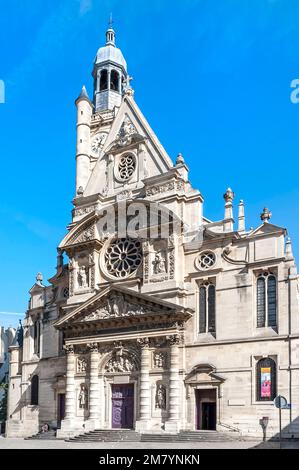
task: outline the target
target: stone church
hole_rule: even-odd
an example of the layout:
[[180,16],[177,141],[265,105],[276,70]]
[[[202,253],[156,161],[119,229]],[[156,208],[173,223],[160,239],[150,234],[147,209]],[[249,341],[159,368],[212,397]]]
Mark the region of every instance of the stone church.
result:
[[30,291],[30,301],[23,323],[23,340],[10,347],[10,379],[6,436],[29,436],[39,431],[45,423],[57,430],[57,437],[66,438],[97,429],[132,429],[136,432],[177,434],[181,431],[211,430],[262,437],[262,423],[267,423],[267,436],[275,436],[278,431],[278,411],[272,400],[281,393],[292,407],[281,412],[284,435],[299,436],[299,336],[298,277],[290,240],[285,228],[272,224],[270,211],[264,207],[256,227],[246,228],[244,202],[240,201],[234,209],[234,192],[229,188],[224,192],[224,220],[211,221],[203,213],[203,194],[189,182],[189,168],[180,153],[174,163],[161,144],[135,102],[125,59],[115,44],[115,32],[110,26],[106,33],[106,43],[96,54],[92,73],[94,84],[93,99],[89,97],[84,86],[77,100],[76,192],[73,201],[72,219],[58,248],[56,272],[45,286],[40,272]]

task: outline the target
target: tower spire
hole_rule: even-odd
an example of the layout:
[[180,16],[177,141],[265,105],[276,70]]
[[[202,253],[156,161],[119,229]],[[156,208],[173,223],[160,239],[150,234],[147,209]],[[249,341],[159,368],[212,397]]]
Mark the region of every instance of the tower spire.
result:
[[115,32],[112,26],[113,24],[112,13],[110,13],[110,15],[108,25],[108,29],[106,32],[106,45],[111,45],[115,46]]

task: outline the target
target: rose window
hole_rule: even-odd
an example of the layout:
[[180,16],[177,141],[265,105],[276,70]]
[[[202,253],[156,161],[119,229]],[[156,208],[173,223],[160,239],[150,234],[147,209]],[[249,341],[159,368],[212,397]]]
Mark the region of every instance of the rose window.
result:
[[197,261],[197,265],[199,269],[203,270],[207,270],[213,267],[216,262],[216,257],[214,253],[210,252],[204,252],[200,254]]
[[109,274],[115,277],[124,278],[128,276],[136,270],[139,266],[141,262],[142,258],[142,252],[141,245],[140,241],[132,239],[126,238],[120,238],[122,239],[117,239],[111,243],[107,250],[105,254],[105,265],[107,270]]
[[133,174],[135,170],[136,166],[136,160],[134,155],[125,155],[120,158],[118,165],[118,170],[119,178],[124,181],[125,180],[129,179]]

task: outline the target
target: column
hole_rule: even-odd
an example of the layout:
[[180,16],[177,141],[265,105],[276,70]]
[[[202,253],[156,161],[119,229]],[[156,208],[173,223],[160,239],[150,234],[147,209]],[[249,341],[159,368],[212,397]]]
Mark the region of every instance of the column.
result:
[[136,431],[142,431],[149,428],[150,424],[150,406],[151,402],[150,385],[149,374],[150,360],[149,342],[148,338],[139,338],[137,341],[140,347],[141,351],[141,361],[140,382],[139,401],[140,405],[139,412],[139,419],[136,423]]
[[65,347],[67,358],[66,384],[65,408],[65,416],[64,420],[68,420],[69,421],[75,419],[76,409],[75,384],[75,360],[74,349],[73,345],[67,345]]
[[170,346],[170,365],[169,388],[169,415],[168,419],[165,424],[165,431],[170,432],[176,433],[179,431],[180,419],[180,394],[179,371],[179,348],[180,340],[179,335],[172,335],[167,338],[169,342]]
[[100,399],[99,376],[99,358],[98,343],[92,343],[87,345],[90,350],[90,376],[89,399],[89,411],[88,428],[94,428],[99,425],[100,409]]

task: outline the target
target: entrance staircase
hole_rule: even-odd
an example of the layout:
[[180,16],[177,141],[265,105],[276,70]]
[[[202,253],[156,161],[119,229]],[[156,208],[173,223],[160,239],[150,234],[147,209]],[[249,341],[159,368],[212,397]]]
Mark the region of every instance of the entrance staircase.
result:
[[51,430],[44,432],[40,432],[32,436],[25,438],[25,440],[35,440],[33,439],[42,440],[52,440],[56,439],[56,430],[52,430],[51,428]]
[[231,442],[240,439],[239,433],[223,433],[215,431],[182,431],[177,434],[156,433],[148,434],[141,434],[132,430],[95,430],[67,439],[68,442],[145,442],[220,442]]
[[177,435],[169,434],[141,434],[141,442],[224,442],[231,442],[240,439],[239,433],[224,433],[216,431],[180,431]]
[[67,439],[66,441],[71,442],[131,442],[139,442],[141,438],[141,434],[133,430],[120,430],[96,430],[81,434],[72,438]]

